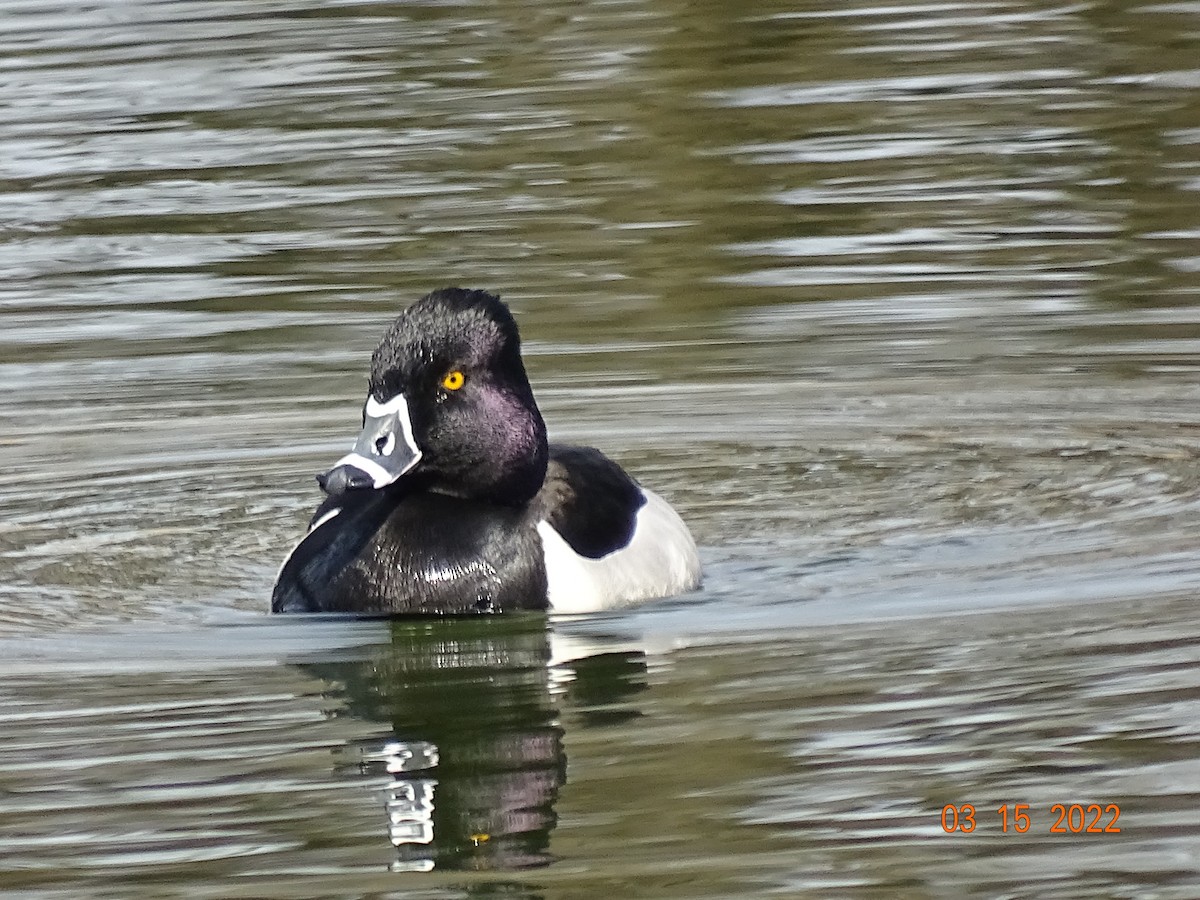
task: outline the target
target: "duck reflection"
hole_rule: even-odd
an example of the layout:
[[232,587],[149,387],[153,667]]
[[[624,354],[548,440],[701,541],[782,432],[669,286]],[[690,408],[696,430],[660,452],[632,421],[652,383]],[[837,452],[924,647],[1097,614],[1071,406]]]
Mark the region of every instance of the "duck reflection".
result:
[[526,868],[550,863],[549,839],[556,822],[555,804],[567,774],[560,706],[578,706],[577,727],[587,727],[638,714],[621,706],[628,697],[645,687],[646,659],[640,651],[606,652],[594,642],[570,648],[567,660],[552,659],[551,638],[544,615],[522,614],[500,617],[397,620],[389,623],[391,643],[364,648],[363,658],[302,666],[331,684],[331,692],[344,703],[340,714],[388,724],[387,733],[346,748],[342,768],[391,777],[385,791],[386,829],[397,854],[393,867],[397,870]]

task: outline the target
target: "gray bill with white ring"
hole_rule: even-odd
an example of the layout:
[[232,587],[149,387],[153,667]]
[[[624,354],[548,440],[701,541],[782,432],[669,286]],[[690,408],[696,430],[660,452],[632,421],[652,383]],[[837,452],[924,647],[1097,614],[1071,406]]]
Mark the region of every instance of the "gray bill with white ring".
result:
[[406,399],[402,393],[385,402],[380,403],[373,397],[368,398],[364,412],[364,426],[351,452],[337,461],[331,469],[317,477],[323,491],[334,498],[352,489],[379,489],[391,484],[413,468],[423,456],[414,438]]

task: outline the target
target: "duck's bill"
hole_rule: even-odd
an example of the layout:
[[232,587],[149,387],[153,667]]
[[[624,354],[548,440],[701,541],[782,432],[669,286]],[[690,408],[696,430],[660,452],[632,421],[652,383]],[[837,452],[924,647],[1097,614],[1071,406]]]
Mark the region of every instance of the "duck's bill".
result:
[[372,397],[368,398],[364,414],[364,426],[351,452],[337,461],[331,469],[317,477],[322,489],[331,496],[338,496],[350,490],[361,489],[381,489],[395,482],[421,462],[422,454],[414,438],[407,403],[403,393],[381,404]]

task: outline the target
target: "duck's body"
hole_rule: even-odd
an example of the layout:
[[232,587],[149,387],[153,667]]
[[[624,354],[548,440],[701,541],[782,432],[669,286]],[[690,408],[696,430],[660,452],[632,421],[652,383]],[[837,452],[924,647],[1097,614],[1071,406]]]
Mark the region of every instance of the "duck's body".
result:
[[583,613],[688,591],[699,583],[700,567],[695,545],[684,523],[665,501],[644,488],[596,449],[547,444],[543,423],[524,372],[515,322],[499,299],[485,292],[447,289],[426,296],[397,319],[374,355],[363,431],[353,451],[320,479],[328,497],[314,515],[309,531],[283,564],[272,596],[273,612],[346,612],[376,614],[465,614],[530,609]]

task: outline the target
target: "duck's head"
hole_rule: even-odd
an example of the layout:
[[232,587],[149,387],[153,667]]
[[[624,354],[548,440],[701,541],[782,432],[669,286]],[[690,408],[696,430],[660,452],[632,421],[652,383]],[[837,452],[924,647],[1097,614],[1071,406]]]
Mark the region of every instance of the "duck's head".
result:
[[531,499],[544,482],[548,456],[545,425],[535,403],[521,358],[518,328],[508,308],[493,293],[446,287],[422,298],[395,319],[373,355],[363,429],[353,450],[317,479],[331,497],[353,490],[382,490],[402,483],[451,495],[516,505]]

